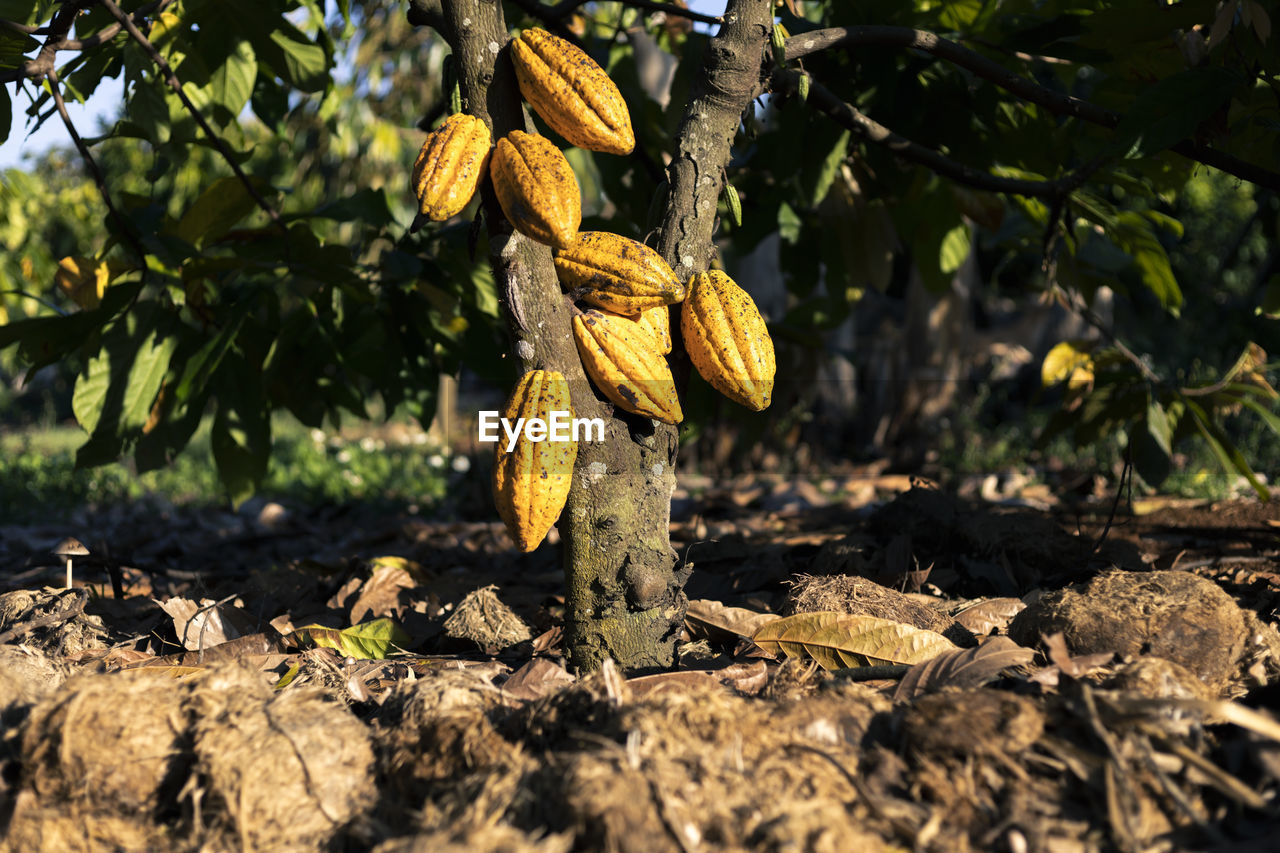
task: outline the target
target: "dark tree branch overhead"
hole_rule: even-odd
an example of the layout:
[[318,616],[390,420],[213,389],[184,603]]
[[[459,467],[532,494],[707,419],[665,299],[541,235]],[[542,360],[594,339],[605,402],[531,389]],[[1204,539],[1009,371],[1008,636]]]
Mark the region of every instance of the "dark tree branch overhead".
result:
[[[836,122],[870,141],[887,148],[904,159],[923,165],[937,174],[974,188],[988,191],[1036,197],[1061,197],[1080,187],[1103,161],[1097,160],[1056,180],[1040,181],[1001,177],[963,165],[937,151],[903,137],[870,118],[814,80],[810,85],[807,102]],[[770,87],[773,92],[796,92],[802,72],[791,69],[776,69],[771,78]]]
[[[1032,103],[1041,106],[1057,115],[1071,116],[1109,129],[1118,127],[1122,116],[1086,101],[1046,88],[965,47],[929,32],[905,27],[877,26],[853,26],[818,30],[793,36],[786,41],[785,56],[795,59],[826,49],[866,46],[893,46],[924,51],[961,67]],[[1280,174],[1192,140],[1182,140],[1168,149],[1188,158],[1264,187],[1280,190]]]
[[[80,2],[65,5],[47,28],[19,24],[12,21],[0,19],[0,26],[25,34],[47,35],[39,54],[18,68],[0,72],[0,83],[11,82],[25,78],[42,78],[55,67],[57,53],[67,51],[81,51],[101,46],[119,34],[123,27],[121,23],[112,24],[83,39],[71,39],[67,37],[79,11],[96,4],[99,0],[80,0]],[[176,0],[156,0],[132,13],[131,20],[137,23],[171,5]]]

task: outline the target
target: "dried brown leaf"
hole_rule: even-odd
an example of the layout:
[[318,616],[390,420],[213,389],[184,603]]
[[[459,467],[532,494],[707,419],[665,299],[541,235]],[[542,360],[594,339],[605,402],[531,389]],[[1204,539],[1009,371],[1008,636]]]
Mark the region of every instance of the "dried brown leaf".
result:
[[1111,662],[1115,654],[1110,652],[1073,657],[1066,645],[1064,635],[1060,632],[1048,635],[1042,635],[1042,641],[1051,663],[1058,668],[1061,673],[1073,678],[1079,678]]
[[351,606],[349,618],[352,624],[358,624],[368,618],[375,618],[387,616],[402,617],[403,604],[400,599],[401,590],[411,589],[417,586],[417,582],[407,568],[395,565],[376,568],[360,589],[358,596]]
[[257,632],[256,621],[241,608],[205,599],[198,603],[189,599],[175,597],[163,602],[157,602],[162,610],[173,619],[176,634],[183,647],[193,651],[210,648]]
[[561,666],[545,658],[534,658],[511,675],[502,686],[503,695],[520,700],[531,701],[542,697],[574,682],[574,677]]
[[762,626],[753,637],[754,642],[766,651],[785,654],[789,657],[810,656],[827,670],[881,664],[917,664],[956,647],[940,634],[893,621],[867,616],[854,616],[833,612],[810,612],[781,618]]
[[1027,605],[1019,598],[1003,597],[983,600],[968,606],[954,614],[954,619],[977,636],[985,636],[995,632],[1004,632],[1011,620]]
[[903,677],[893,697],[894,701],[907,701],[945,686],[978,687],[995,678],[1006,668],[1030,664],[1035,654],[1033,650],[1019,646],[1007,637],[993,637],[975,648],[943,652],[929,660],[911,667]]
[[704,670],[686,670],[682,671],[660,673],[627,679],[627,686],[632,697],[638,699],[668,690],[706,685],[717,685],[721,683],[715,673]]
[[701,599],[689,602],[685,620],[697,626],[713,629],[744,637],[751,638],[763,625],[781,618],[776,614],[759,612],[745,608],[729,607],[717,601]]

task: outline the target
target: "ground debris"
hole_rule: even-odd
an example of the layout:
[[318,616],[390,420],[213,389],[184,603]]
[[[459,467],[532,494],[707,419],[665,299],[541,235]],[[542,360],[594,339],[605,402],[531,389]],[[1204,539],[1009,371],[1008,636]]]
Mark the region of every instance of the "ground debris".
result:
[[[565,852],[571,851],[1131,851],[1268,849],[1280,824],[1280,638],[1272,626],[1280,598],[1271,510],[1243,502],[1201,513],[1196,531],[1179,532],[1172,509],[1147,518],[1118,518],[1098,548],[1105,517],[1055,522],[1046,514],[958,501],[933,489],[915,489],[874,510],[760,511],[767,499],[726,502],[682,529],[732,527],[732,537],[691,547],[706,596],[688,619],[695,631],[678,666],[667,672],[626,674],[611,665],[585,678],[566,671],[556,637],[563,617],[562,578],[550,550],[526,559],[501,548],[500,526],[411,519],[298,509],[271,527],[241,516],[175,509],[164,527],[188,526],[205,550],[157,536],[123,508],[97,526],[123,565],[127,597],[118,601],[89,565],[78,590],[0,590],[0,632],[22,629],[0,646],[0,852],[138,850],[185,853],[256,850]],[[744,638],[781,612],[833,611],[937,630],[964,609],[980,644],[919,665],[914,675],[858,683],[802,657],[773,662]],[[331,625],[419,616],[427,628],[377,661],[328,648],[263,648],[244,639],[181,653],[180,633],[154,602],[174,598],[225,603],[263,625]],[[460,640],[442,631],[442,621],[492,584],[501,587],[501,606],[534,629],[511,641],[490,632]],[[1104,571],[1116,553],[1143,556],[1125,567],[1177,566],[1174,572]],[[0,540],[0,558],[20,556],[34,536]],[[1095,606],[1063,615],[1069,597],[1093,599]],[[975,604],[958,598],[1002,591],[1009,597]],[[1118,621],[1142,639],[1123,645]],[[836,576],[786,579],[822,568]],[[902,594],[920,584],[930,595]]]
[[1242,676],[1241,664],[1251,643],[1244,616],[1233,600],[1214,583],[1187,573],[1170,571],[1137,573],[1114,571],[1100,575],[1087,583],[1048,593],[1016,616],[1009,627],[1010,636],[1022,645],[1035,646],[1042,637],[1061,632],[1072,655],[1114,653],[1128,659],[1143,655],[1163,658],[1187,668],[1213,690],[1224,695],[1240,693],[1235,686]]

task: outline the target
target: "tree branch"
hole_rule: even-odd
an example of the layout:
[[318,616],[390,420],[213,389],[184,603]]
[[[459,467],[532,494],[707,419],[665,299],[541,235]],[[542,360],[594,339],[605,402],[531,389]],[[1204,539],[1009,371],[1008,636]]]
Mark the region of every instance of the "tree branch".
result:
[[54,68],[59,46],[72,27],[77,16],[81,10],[91,4],[92,0],[74,0],[63,5],[55,15],[48,28],[48,34],[37,56],[25,62],[18,68],[0,72],[0,83],[10,82],[26,78],[43,78]]
[[1026,100],[1044,107],[1059,115],[1068,115],[1113,129],[1119,121],[1118,115],[1088,102],[1043,87],[990,59],[930,32],[903,27],[881,26],[854,26],[819,30],[793,36],[786,41],[785,55],[788,59],[799,58],[819,51],[838,47],[889,46],[920,50],[935,55],[969,71]]
[[[949,61],[1032,103],[1039,105],[1058,115],[1071,116],[1112,130],[1121,122],[1121,115],[1083,100],[1048,89],[971,50],[929,32],[902,27],[878,26],[856,26],[818,30],[793,36],[787,40],[785,53],[789,60],[834,47],[893,46],[920,50]],[[1183,140],[1171,146],[1169,150],[1195,161],[1264,187],[1280,190],[1280,174],[1192,140]]]
[[[620,5],[652,12],[658,12],[707,24],[720,24],[724,20],[720,17],[696,12],[673,4],[658,2],[654,0],[622,0]],[[590,0],[565,0],[553,6],[547,6],[532,0],[516,0],[517,5],[526,11],[545,21],[561,21]]]
[[[1036,181],[1001,177],[963,165],[932,149],[903,137],[875,121],[841,99],[820,83],[812,81],[807,102],[841,125],[870,141],[885,147],[904,159],[923,165],[935,173],[971,187],[988,191],[1026,196],[1059,198],[1080,187],[1103,161],[1099,159],[1056,180]],[[802,72],[791,69],[775,69],[770,81],[770,90],[776,92],[795,92]]]
[[[59,46],[58,50],[82,50],[95,48],[111,40],[123,29],[123,25],[118,22],[101,29],[83,40],[66,40]],[[135,24],[150,15],[161,12],[176,0],[155,0],[155,1],[135,11],[131,17]]]
[[726,8],[725,21],[708,48],[702,73],[695,77],[692,95],[677,134],[677,150],[668,168],[669,195],[657,247],[682,282],[692,274],[706,270],[714,251],[712,240],[718,200],[723,188],[724,170],[730,159],[731,147],[744,110],[761,90],[761,68],[765,45],[772,30],[772,0],[736,0]]
[[[121,23],[112,24],[82,40],[66,38],[74,21],[75,15],[70,15],[64,20],[59,20],[68,7],[64,7],[48,28],[18,24],[12,21],[0,19],[0,26],[25,34],[48,34],[37,57],[25,63],[22,67],[0,73],[0,82],[10,82],[25,78],[42,78],[54,67],[57,53],[65,51],[81,51],[99,47],[114,38],[123,28]],[[171,5],[176,0],[157,0],[135,11],[131,16],[135,23]],[[78,4],[78,8],[87,8],[97,0],[84,0]]]
[[117,227],[137,256],[145,276],[146,267],[146,252],[132,228],[131,223],[121,215],[111,200],[102,171],[71,120],[62,95],[56,70],[50,68],[47,73],[51,92],[58,112],[75,145],[86,165],[111,217],[116,223]]
[[147,53],[160,69],[168,84],[174,91],[205,134],[259,206],[282,231],[287,232],[278,212],[266,201],[238,164],[221,138],[208,123],[186,94],[181,82],[165,59],[147,38],[113,0],[98,0],[120,23],[129,34]]
[[11,30],[21,34],[31,35],[42,34],[42,27],[38,26],[21,24],[7,19],[0,19],[0,26]]

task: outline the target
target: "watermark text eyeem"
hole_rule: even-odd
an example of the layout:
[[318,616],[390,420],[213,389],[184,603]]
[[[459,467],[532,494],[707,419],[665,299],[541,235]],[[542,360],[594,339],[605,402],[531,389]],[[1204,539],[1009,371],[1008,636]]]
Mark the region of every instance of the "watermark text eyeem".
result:
[[536,418],[517,418],[514,423],[495,410],[484,410],[479,412],[478,437],[479,442],[499,442],[505,435],[505,451],[512,452],[522,432],[530,442],[604,441],[605,423],[602,418],[574,418],[569,411],[550,411],[548,419]]

